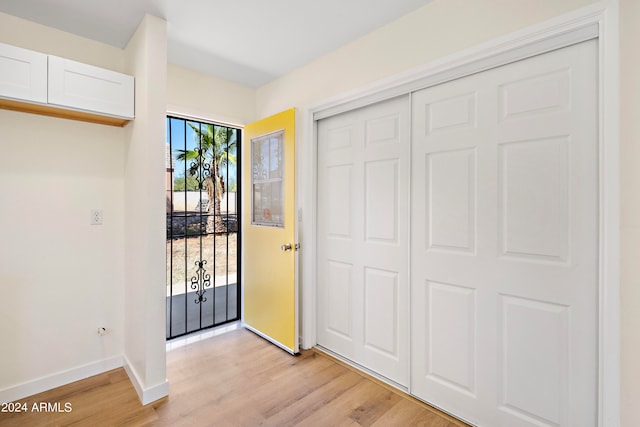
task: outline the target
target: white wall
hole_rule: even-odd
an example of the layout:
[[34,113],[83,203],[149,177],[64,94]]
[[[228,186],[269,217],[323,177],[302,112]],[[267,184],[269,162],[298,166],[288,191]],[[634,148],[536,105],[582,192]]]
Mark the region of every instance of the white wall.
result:
[[223,80],[172,64],[168,64],[167,111],[204,119],[213,120],[236,125],[242,125],[255,121],[255,89]]
[[126,126],[125,181],[125,350],[126,368],[144,405],[168,394],[168,385],[166,377],[165,325],[166,293],[165,186],[166,175],[165,162],[165,134],[167,71],[167,56],[166,22],[158,18],[146,15],[125,49],[127,72],[135,76],[136,119]]
[[636,0],[621,0],[620,5],[621,89],[621,239],[621,331],[622,371],[621,376],[622,426],[637,426],[639,417],[637,404],[640,400],[640,315],[640,148],[640,60],[638,53],[638,46],[640,42],[640,2]]
[[[117,366],[122,362],[124,327],[123,295],[124,289],[124,129],[9,111],[0,109],[0,192],[3,202],[0,208],[0,338],[2,342],[0,356],[0,401],[9,401]],[[0,41],[119,70],[125,59],[121,50],[0,13]],[[92,208],[104,209],[104,226],[89,226],[89,213]],[[98,326],[110,327],[112,334],[102,337],[97,336]]]

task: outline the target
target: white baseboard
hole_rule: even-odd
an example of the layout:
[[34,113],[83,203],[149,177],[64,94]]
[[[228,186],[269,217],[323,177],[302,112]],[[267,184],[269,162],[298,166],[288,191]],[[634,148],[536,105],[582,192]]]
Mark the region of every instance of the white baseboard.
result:
[[112,370],[123,366],[123,356],[116,356],[107,359],[101,360],[84,365],[64,371],[56,373],[19,384],[0,390],[0,402],[11,402],[80,380]]
[[143,406],[146,405],[164,397],[169,395],[169,382],[165,378],[165,381],[159,384],[149,387],[145,387],[139,376],[126,357],[124,355],[124,368]]

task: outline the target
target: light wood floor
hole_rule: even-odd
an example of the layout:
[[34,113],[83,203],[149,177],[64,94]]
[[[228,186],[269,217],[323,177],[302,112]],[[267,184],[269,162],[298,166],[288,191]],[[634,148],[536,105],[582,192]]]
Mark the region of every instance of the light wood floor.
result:
[[17,414],[0,413],[0,426],[99,426],[108,425],[137,426],[153,425],[164,426],[282,426],[296,425],[311,426],[422,426],[445,427],[465,425],[313,349],[295,357],[288,354],[248,331],[241,329],[169,351],[167,355],[167,374],[170,384],[170,396],[144,407],[140,404],[136,394],[123,369],[118,369],[21,400],[31,408],[34,402],[60,402],[62,409],[67,401],[73,407],[70,413],[42,413],[32,412]]

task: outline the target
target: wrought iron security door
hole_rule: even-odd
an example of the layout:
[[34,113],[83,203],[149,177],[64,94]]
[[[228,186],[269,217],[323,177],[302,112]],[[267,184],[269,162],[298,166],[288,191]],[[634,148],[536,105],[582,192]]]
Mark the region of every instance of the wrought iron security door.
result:
[[241,136],[239,129],[215,124],[188,120],[169,116],[167,120],[166,174],[167,234],[167,339],[234,321],[240,319],[240,282],[239,278],[240,250],[239,222],[240,214],[239,195],[240,186],[238,181]]

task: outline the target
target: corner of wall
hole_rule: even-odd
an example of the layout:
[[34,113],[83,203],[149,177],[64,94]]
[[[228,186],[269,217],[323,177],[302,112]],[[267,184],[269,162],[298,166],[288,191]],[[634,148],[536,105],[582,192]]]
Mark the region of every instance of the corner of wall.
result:
[[166,377],[165,311],[166,300],[164,287],[165,279],[165,172],[164,167],[167,70],[167,48],[166,21],[146,14],[125,50],[126,68],[135,78],[135,120],[126,126],[127,148],[125,154],[125,329],[124,355],[127,371],[144,405],[169,393]]
[[143,406],[156,401],[169,395],[169,383],[166,379],[159,384],[147,388],[135,369],[125,356],[123,366]]

